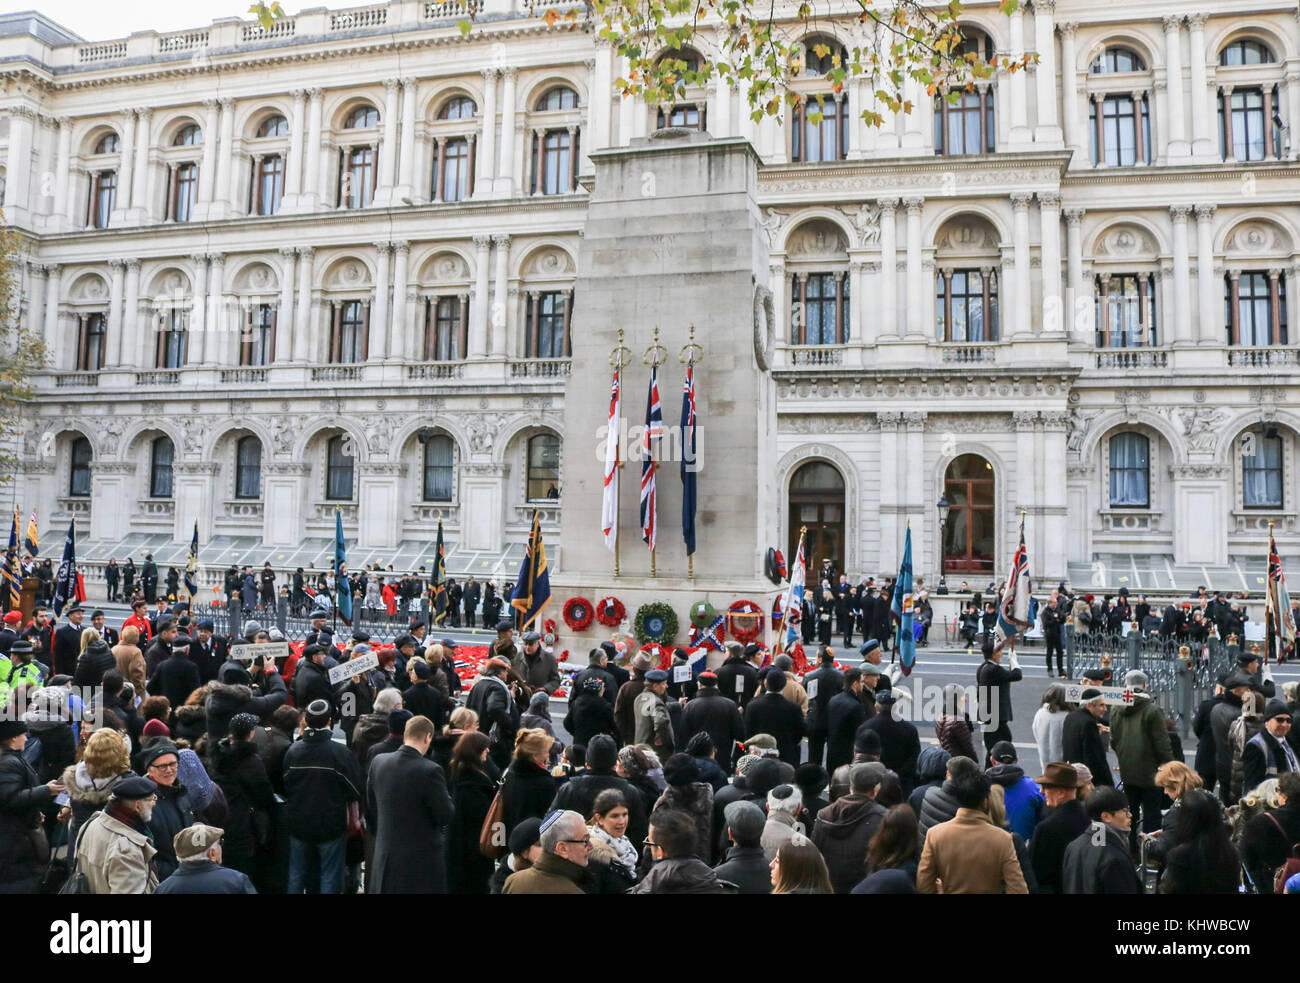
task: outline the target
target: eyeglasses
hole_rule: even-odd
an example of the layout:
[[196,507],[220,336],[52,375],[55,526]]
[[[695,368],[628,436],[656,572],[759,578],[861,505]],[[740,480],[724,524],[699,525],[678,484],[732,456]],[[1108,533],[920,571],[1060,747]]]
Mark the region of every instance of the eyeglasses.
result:
[[654,848],[660,845],[647,838],[643,841],[642,846],[649,847]]
[[589,836],[582,839],[572,839],[560,841],[567,843],[584,845],[585,846],[590,847],[591,843],[591,837]]
[[174,770],[178,769],[178,762],[170,762],[172,763],[162,764],[154,763],[149,766],[150,769],[156,769],[161,771]]
[[1279,724],[1291,725],[1293,721],[1291,717],[1287,717],[1277,716],[1279,717],[1272,718]]

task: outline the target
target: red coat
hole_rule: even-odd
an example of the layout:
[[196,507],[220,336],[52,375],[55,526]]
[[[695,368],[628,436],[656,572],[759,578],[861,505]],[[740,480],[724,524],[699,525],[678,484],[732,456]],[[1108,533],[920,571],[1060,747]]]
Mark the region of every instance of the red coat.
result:
[[386,606],[386,611],[388,615],[395,615],[397,611],[397,596],[396,592],[391,585],[385,584],[382,589],[381,595]]
[[[152,630],[149,621],[147,617],[140,616],[133,614],[125,619],[122,628],[134,627],[139,631],[141,639],[147,642],[151,639]],[[141,648],[145,647],[141,644]]]

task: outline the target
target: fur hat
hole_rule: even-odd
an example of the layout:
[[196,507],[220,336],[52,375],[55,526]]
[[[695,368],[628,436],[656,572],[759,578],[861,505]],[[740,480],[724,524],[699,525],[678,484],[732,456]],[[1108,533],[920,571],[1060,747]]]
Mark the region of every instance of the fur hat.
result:
[[698,765],[694,758],[684,753],[675,753],[668,758],[663,767],[664,777],[670,787],[681,787],[700,781]]

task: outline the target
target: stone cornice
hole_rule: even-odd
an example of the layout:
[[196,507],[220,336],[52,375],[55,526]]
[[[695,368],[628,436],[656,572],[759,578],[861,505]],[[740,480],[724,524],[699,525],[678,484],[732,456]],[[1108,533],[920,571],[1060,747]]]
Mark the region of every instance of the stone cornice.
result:
[[1004,184],[1013,178],[1020,182],[1057,183],[1066,173],[1070,152],[1051,153],[1010,153],[973,157],[918,156],[899,158],[876,158],[840,162],[832,166],[817,164],[779,164],[766,166],[759,170],[759,191],[770,193],[772,185],[812,178],[829,190],[837,190],[837,182],[852,182],[852,188],[846,184],[844,190],[856,189],[871,191],[934,186],[937,190],[945,174],[957,173],[959,180],[970,182],[975,175],[988,174],[989,180]]

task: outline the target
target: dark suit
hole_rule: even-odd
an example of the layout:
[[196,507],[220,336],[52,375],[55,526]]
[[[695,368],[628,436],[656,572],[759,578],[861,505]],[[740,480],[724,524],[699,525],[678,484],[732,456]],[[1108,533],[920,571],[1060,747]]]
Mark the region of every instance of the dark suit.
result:
[[462,592],[462,602],[465,615],[466,627],[475,627],[475,613],[478,607],[482,594],[481,584],[475,582],[465,586]]
[[452,820],[453,806],[441,767],[423,757],[414,748],[405,745],[394,753],[377,756],[371,764],[366,784],[366,807],[370,828],[375,831],[373,870],[367,880],[367,894],[446,893],[446,830]]
[[80,653],[80,641],[84,626],[76,626],[69,622],[62,625],[54,632],[53,643],[53,671],[55,675],[73,675]]

